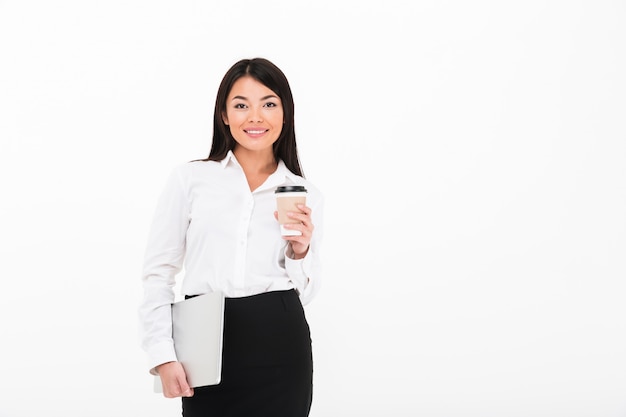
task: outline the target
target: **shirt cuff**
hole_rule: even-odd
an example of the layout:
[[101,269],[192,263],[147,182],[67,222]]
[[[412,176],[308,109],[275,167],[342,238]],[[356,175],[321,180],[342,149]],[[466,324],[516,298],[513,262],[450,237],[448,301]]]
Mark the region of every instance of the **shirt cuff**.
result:
[[315,258],[310,248],[304,258],[298,259],[292,259],[285,255],[285,267],[288,277],[295,286],[304,305],[313,297],[313,288],[314,286],[312,280],[313,277],[311,273],[313,259]]
[[172,342],[168,341],[165,341],[158,343],[151,347],[148,353],[149,363],[150,371],[149,369],[150,374],[155,375],[159,375],[156,371],[156,367],[164,363],[170,362],[177,361],[175,350]]

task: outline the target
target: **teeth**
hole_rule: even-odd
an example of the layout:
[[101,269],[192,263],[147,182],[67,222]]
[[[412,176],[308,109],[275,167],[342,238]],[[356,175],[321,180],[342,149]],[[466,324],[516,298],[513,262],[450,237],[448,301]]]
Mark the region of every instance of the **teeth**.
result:
[[261,134],[265,132],[265,130],[247,130],[248,133],[253,134]]

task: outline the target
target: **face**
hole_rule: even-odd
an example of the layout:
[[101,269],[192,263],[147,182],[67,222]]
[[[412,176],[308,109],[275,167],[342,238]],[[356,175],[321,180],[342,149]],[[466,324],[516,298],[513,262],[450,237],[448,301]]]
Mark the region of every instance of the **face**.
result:
[[244,76],[234,83],[226,101],[226,110],[222,116],[224,121],[228,126],[233,137],[237,143],[236,147],[243,148],[249,151],[272,152],[272,146],[280,136],[283,124],[283,111],[281,99],[270,89],[263,84],[248,76]]

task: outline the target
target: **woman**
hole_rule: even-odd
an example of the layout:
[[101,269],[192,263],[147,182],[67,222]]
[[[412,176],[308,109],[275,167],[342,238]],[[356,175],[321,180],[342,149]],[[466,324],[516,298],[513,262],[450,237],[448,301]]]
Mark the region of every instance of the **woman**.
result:
[[[312,359],[310,334],[303,308],[315,295],[319,287],[320,275],[319,247],[321,235],[323,197],[318,189],[304,178],[297,152],[294,123],[294,105],[290,87],[284,73],[267,59],[256,58],[239,61],[228,70],[219,87],[215,104],[213,141],[208,158],[183,164],[173,170],[158,203],[147,247],[143,272],[144,298],[139,310],[142,330],[142,345],[148,354],[151,373],[160,375],[165,397],[182,397],[183,416],[308,416],[312,397]],[[173,285],[184,264],[185,271],[181,289],[185,297],[221,290],[226,295],[224,325],[222,377],[219,385],[195,388],[189,388],[183,367],[177,360],[172,342],[170,305],[174,300]],[[281,236],[277,219],[274,189],[285,184],[304,185],[308,192],[306,204],[288,215],[299,222],[285,227],[300,231],[300,236]]]

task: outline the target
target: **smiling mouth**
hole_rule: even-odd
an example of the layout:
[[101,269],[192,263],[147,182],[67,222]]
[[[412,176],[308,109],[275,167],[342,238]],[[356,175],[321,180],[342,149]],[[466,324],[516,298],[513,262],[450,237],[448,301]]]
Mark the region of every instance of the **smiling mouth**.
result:
[[267,132],[269,130],[265,129],[262,129],[264,130],[244,130],[244,132],[245,132],[252,135],[259,135]]

